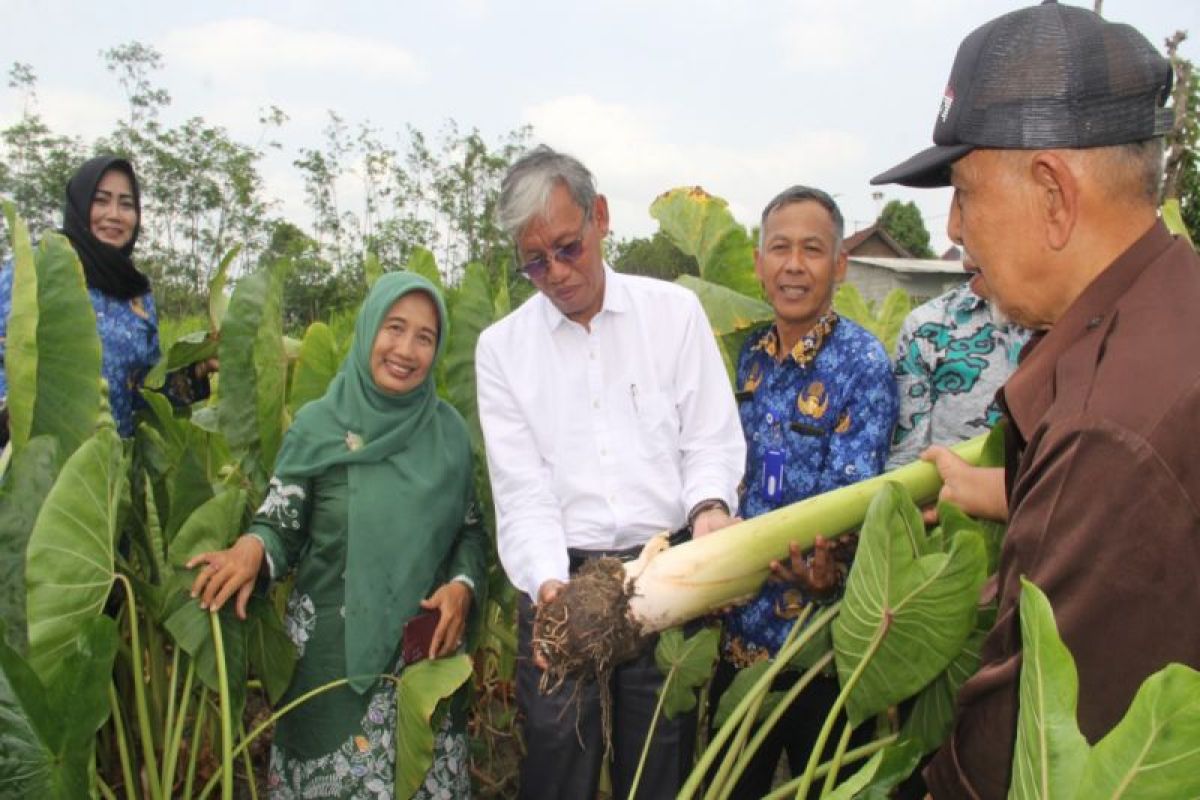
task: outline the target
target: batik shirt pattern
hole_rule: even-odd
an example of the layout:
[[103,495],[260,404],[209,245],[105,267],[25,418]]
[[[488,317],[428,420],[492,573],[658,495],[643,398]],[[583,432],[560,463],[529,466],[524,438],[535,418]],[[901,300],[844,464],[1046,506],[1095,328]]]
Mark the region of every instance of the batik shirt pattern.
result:
[[1028,330],[1007,320],[965,283],[915,309],[905,321],[897,342],[894,370],[900,397],[900,412],[887,465],[889,469],[913,462],[930,444],[953,444],[987,432],[1001,416],[994,395],[1017,366],[1018,355],[1029,337]]
[[[747,443],[747,466],[739,496],[741,516],[751,518],[801,500],[879,474],[887,456],[898,405],[891,364],[881,343],[863,328],[830,312],[788,353],[778,358],[778,337],[773,325],[750,334],[739,357],[737,375],[739,411]],[[756,598],[726,615],[723,651],[726,658],[740,667],[775,653],[785,640],[795,618],[813,600],[792,586],[768,583]],[[778,486],[770,485],[773,472],[778,480]]]

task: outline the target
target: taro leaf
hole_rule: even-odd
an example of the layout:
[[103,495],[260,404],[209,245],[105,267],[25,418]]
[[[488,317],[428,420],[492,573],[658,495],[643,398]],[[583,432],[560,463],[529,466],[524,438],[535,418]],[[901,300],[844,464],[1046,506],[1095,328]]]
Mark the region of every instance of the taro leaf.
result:
[[170,504],[164,535],[169,547],[182,526],[200,506],[212,499],[214,495],[212,485],[201,457],[204,453],[198,452],[200,435],[191,437],[198,445],[184,451],[169,483]]
[[1161,215],[1163,222],[1171,233],[1182,237],[1194,246],[1186,223],[1183,218],[1180,202],[1178,198],[1171,198],[1164,201],[1161,208]]
[[95,733],[109,717],[108,689],[118,640],[114,621],[102,616],[83,621],[60,670],[59,680],[46,687],[22,658],[5,643],[0,629],[0,796],[73,799],[88,796]]
[[141,395],[148,410],[143,416],[163,438],[169,449],[169,459],[173,462],[177,461],[186,446],[186,422],[175,417],[173,408],[170,402],[165,396],[158,392],[142,390]]
[[1087,760],[1077,798],[1200,798],[1200,698],[1200,672],[1180,664],[1170,664],[1142,684],[1123,720],[1094,747]]
[[57,441],[51,436],[39,436],[29,440],[21,453],[14,458],[0,486],[0,622],[7,625],[16,650],[23,653],[26,648],[26,585],[25,578],[26,548],[39,510],[57,475]]
[[158,389],[164,384],[167,374],[201,361],[216,357],[218,353],[218,341],[212,337],[207,330],[188,332],[174,341],[166,354],[160,358],[143,380],[144,386],[151,389]]
[[656,198],[650,207],[650,214],[659,221],[661,229],[680,251],[697,259],[700,277],[710,282],[724,286],[749,297],[761,298],[761,289],[754,270],[754,245],[744,227],[734,219],[723,199],[710,195],[699,187],[685,187],[670,190]]
[[95,317],[77,254],[68,240],[57,233],[47,233],[33,256],[28,247],[28,234],[23,223],[18,221],[14,231],[15,254],[11,312],[8,327],[5,358],[8,382],[8,404],[14,453],[19,452],[33,435],[50,434],[59,439],[59,457],[65,459],[94,433],[101,407],[101,352]]
[[193,557],[202,553],[224,549],[230,546],[241,532],[241,526],[247,498],[246,492],[241,489],[228,489],[200,505],[187,519],[171,541],[169,549],[169,561],[173,566],[182,567]]
[[834,309],[839,316],[849,319],[879,337],[876,331],[876,318],[855,284],[849,283],[841,283],[835,291],[832,303]]
[[433,759],[434,734],[430,722],[437,704],[451,695],[470,678],[472,667],[471,659],[463,653],[445,658],[424,660],[402,669],[396,691],[397,700],[395,798],[410,798],[422,784]]
[[920,745],[923,752],[930,752],[939,747],[951,732],[957,694],[963,683],[978,669],[982,644],[995,619],[994,611],[988,614],[978,613],[975,627],[947,668],[919,693],[908,717],[905,721],[902,732],[904,736]]
[[[214,693],[219,692],[219,680],[216,662],[216,654],[209,612],[201,609],[197,600],[184,601],[166,620],[164,626],[174,640],[195,661],[197,677]],[[218,614],[221,627],[230,695],[231,713],[234,719],[240,719],[245,696],[247,667],[247,624],[235,617],[233,601],[223,606]]]
[[288,405],[289,409],[293,415],[305,404],[322,396],[338,370],[341,358],[338,346],[331,329],[323,322],[318,321],[311,324],[307,329],[301,343],[299,356],[294,368]]
[[827,800],[886,800],[890,795],[890,791],[911,774],[918,764],[923,753],[918,745],[910,740],[903,739],[874,754],[858,772],[838,785],[837,789],[827,796]]
[[225,292],[229,268],[243,247],[240,243],[230,248],[221,260],[215,273],[208,286],[208,300],[209,332],[215,336],[221,329],[230,301]]
[[383,275],[384,270],[376,254],[371,251],[367,251],[364,256],[363,263],[363,276],[368,292],[374,284]]
[[895,349],[895,344],[904,321],[911,310],[911,303],[907,294],[901,289],[897,288],[891,290],[884,299],[875,318],[877,335],[883,344],[887,353],[893,353]]
[[445,367],[443,392],[447,399],[459,412],[467,423],[476,451],[482,451],[482,437],[477,407],[474,362],[475,347],[480,332],[492,322],[493,304],[490,284],[486,268],[477,262],[471,262],[467,266],[455,298],[449,309],[450,329],[444,356]]
[[876,494],[867,511],[841,612],[834,624],[833,634],[839,679],[844,687],[865,657],[871,657],[847,701],[847,714],[853,726],[916,693],[939,674],[959,651],[973,627],[979,590],[984,580],[985,554],[979,535],[966,531],[957,536],[948,554],[935,552],[913,557],[930,545],[922,531],[915,531],[912,520],[921,518],[910,498],[900,485],[889,482]]
[[251,597],[247,612],[247,643],[250,668],[261,680],[272,705],[277,704],[290,684],[296,661],[296,650],[279,616],[269,602],[259,597]]
[[413,272],[427,279],[443,293],[445,288],[434,256],[430,250],[416,245],[411,252],[406,267],[408,271]]
[[281,313],[283,262],[239,280],[230,302],[223,326],[220,346],[221,378],[219,413],[220,424],[229,446],[237,457],[251,456],[263,478],[273,464],[284,430],[284,402],[287,360],[283,342]]
[[669,720],[681,713],[688,712],[695,708],[697,701],[696,690],[708,680],[711,675],[718,651],[719,631],[712,627],[705,627],[685,639],[681,629],[675,628],[664,632],[660,635],[655,651],[655,658],[658,668],[667,677],[659,693],[665,692],[663,712]]
[[27,608],[30,663],[44,681],[52,682],[84,621],[101,613],[114,581],[114,545],[121,526],[121,505],[127,493],[128,469],[122,443],[114,430],[102,427],[67,460],[39,512],[28,545],[26,557]]
[[[1016,745],[1014,751],[1010,797],[1049,800],[1075,797],[1091,749],[1079,729],[1077,721],[1078,676],[1073,659],[1058,635],[1052,609],[1046,597],[1031,581],[1021,578],[1020,619],[1022,651]],[[1078,795],[1091,798],[1097,795]]]
[[493,310],[493,319],[499,320],[505,317],[512,310],[512,300],[509,289],[508,277],[506,273],[502,272],[497,279],[494,293]]
[[772,319],[774,313],[770,305],[753,297],[741,294],[727,287],[689,275],[681,275],[676,279],[676,283],[693,291],[698,297],[703,307],[714,335],[719,337],[745,330]]
[[714,729],[722,727],[736,708],[759,681],[772,664],[769,660],[763,660],[755,663],[738,671],[733,680],[721,696],[713,720]]
[[981,536],[985,546],[985,552],[987,557],[986,574],[990,575],[996,572],[998,565],[1003,536],[1006,524],[983,520],[977,520],[968,516],[954,504],[940,501],[937,506],[939,529],[943,538],[937,549],[947,550],[956,535],[961,531],[971,531]]

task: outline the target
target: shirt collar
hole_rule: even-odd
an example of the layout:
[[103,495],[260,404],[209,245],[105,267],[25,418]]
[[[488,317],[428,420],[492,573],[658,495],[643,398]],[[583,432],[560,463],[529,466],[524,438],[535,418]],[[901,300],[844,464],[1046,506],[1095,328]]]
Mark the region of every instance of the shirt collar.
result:
[[[824,346],[838,319],[837,312],[831,309],[818,319],[811,330],[800,339],[788,355],[801,367],[805,367],[813,361]],[[774,359],[782,361],[778,354],[780,346],[779,337],[776,327],[773,323],[763,333],[751,349],[762,351]]]
[[1023,440],[1027,441],[1032,429],[1047,412],[1057,393],[1055,377],[1060,359],[1077,343],[1093,332],[1103,335],[1120,299],[1140,275],[1145,265],[1155,260],[1174,243],[1174,238],[1159,220],[1140,238],[1092,281],[1045,334],[1034,336],[1023,352],[1020,365],[1002,389],[1004,402]]
[[[604,261],[605,287],[605,293],[601,308],[597,316],[606,312],[625,313],[630,307],[629,287],[625,276],[615,271]],[[542,307],[542,315],[548,329],[553,331],[569,321],[547,297],[539,291],[539,297]]]

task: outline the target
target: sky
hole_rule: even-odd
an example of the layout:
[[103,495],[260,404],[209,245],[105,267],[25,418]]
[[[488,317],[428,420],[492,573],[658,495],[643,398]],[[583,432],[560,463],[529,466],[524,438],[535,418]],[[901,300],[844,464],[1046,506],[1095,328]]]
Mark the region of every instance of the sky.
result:
[[[154,77],[173,97],[163,121],[173,124],[198,115],[249,145],[263,141],[261,110],[277,105],[290,120],[270,137],[283,145],[260,166],[277,212],[305,226],[313,217],[303,204],[301,174],[292,165],[301,148],[318,148],[331,110],[355,127],[366,121],[402,148],[407,124],[434,135],[450,118],[495,144],[519,126],[532,125],[534,140],[577,155],[591,170],[609,201],[616,236],[647,236],[657,228],[647,209],[659,192],[695,184],[728,201],[735,218],[750,227],[772,195],[795,182],[817,186],[833,194],[843,209],[848,234],[871,223],[887,200],[917,201],[938,252],[950,246],[944,231],[950,191],[869,186],[869,178],[930,144],[934,119],[958,44],[975,26],[1028,3],[999,0],[613,0],[605,2],[500,2],[493,0],[286,2],[65,2],[61,0],[0,0],[5,33],[0,62],[6,72],[15,61],[32,65],[38,81],[38,110],[54,132],[91,139],[110,131],[127,110],[123,91],[105,67],[99,51],[136,40],[159,50],[165,65]],[[1111,20],[1131,23],[1157,45],[1179,28],[1193,33],[1180,51],[1200,62],[1200,0],[1104,0],[1103,13]],[[0,85],[0,128],[20,118],[21,96]]]

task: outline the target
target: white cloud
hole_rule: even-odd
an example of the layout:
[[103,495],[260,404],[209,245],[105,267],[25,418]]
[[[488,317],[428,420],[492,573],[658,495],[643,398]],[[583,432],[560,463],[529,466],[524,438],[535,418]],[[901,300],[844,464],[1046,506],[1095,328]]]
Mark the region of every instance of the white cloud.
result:
[[[52,132],[79,138],[90,144],[94,139],[112,132],[117,120],[123,118],[127,111],[123,103],[111,98],[101,97],[94,93],[78,91],[43,85],[37,88],[37,102],[35,110]],[[22,111],[19,102],[15,102],[0,113],[0,128],[14,124],[20,120]],[[15,92],[9,95],[15,97]]]
[[222,20],[169,32],[161,44],[169,64],[183,64],[194,70],[226,79],[236,79],[251,75],[260,77],[268,73],[299,73],[332,72],[416,82],[424,78],[424,70],[418,61],[408,50],[384,41],[325,31],[301,30],[263,19],[242,18]]
[[864,158],[864,145],[854,134],[811,128],[803,131],[773,136],[769,128],[761,128],[761,137],[751,144],[707,142],[693,130],[682,136],[677,126],[657,112],[637,109],[579,94],[548,100],[525,110],[524,120],[534,126],[534,138],[578,157],[594,172],[599,187],[609,199],[614,229],[619,236],[646,235],[657,227],[646,209],[657,195],[676,186],[697,185],[727,200],[735,217],[748,226],[755,225],[759,211],[774,194],[789,185],[801,182],[839,191],[831,182]]

